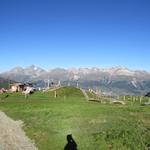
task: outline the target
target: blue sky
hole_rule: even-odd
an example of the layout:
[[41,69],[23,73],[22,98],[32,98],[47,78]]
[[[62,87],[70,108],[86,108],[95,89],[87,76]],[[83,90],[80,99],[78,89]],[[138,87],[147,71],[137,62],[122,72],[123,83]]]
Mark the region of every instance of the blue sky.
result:
[[150,0],[72,0],[0,0],[0,53],[1,57],[0,64],[0,72],[4,71],[16,66],[21,66],[25,67],[34,64],[45,68],[45,69],[57,67],[63,67],[67,68],[72,67],[104,67],[121,66],[128,67],[132,69],[143,69],[150,71],[150,63],[149,59],[150,55]]

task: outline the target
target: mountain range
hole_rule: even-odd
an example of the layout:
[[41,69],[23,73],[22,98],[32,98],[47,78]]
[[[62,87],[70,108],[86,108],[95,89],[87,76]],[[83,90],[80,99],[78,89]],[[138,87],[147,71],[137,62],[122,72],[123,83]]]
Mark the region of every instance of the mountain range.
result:
[[23,68],[19,66],[12,69],[6,72],[1,73],[0,76],[2,78],[19,82],[30,82],[34,83],[36,87],[43,87],[47,86],[48,81],[56,83],[61,82],[62,85],[75,85],[78,83],[79,86],[83,88],[89,89],[90,88],[98,91],[104,94],[109,95],[144,95],[148,92],[150,91],[150,73],[146,71],[140,70],[133,70],[123,67],[101,68],[72,68],[66,69],[62,68],[58,68],[46,70],[41,68],[34,65],[25,68]]

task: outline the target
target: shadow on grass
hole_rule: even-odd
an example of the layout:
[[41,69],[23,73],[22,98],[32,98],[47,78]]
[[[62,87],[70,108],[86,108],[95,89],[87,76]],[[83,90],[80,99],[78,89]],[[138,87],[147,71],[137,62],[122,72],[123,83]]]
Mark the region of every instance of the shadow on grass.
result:
[[71,134],[67,135],[66,139],[67,137],[67,142],[69,142],[65,145],[64,150],[77,150],[77,145]]

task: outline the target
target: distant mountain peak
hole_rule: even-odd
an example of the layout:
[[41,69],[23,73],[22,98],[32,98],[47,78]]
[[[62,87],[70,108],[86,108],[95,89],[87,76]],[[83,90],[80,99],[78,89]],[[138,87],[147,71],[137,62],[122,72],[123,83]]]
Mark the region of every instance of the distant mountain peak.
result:
[[116,67],[109,68],[107,69],[103,69],[103,72],[106,72],[112,75],[119,75],[132,76],[135,74],[135,71],[129,69],[125,67],[118,66]]
[[45,70],[37,66],[33,65],[32,65],[27,67],[24,69],[36,70],[40,69],[43,70]]
[[15,67],[8,72],[17,73],[24,71],[23,70],[23,68],[19,66],[18,66],[16,67]]
[[42,74],[47,72],[43,69],[37,66],[33,65],[30,66],[26,67],[24,70],[25,74],[30,75],[36,76],[40,76]]
[[34,68],[38,66],[32,65],[31,65],[25,68]]

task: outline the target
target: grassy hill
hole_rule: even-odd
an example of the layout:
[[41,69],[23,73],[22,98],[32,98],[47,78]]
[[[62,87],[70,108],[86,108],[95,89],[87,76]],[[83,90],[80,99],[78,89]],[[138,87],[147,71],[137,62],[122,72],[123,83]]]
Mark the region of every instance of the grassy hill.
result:
[[64,97],[65,96],[69,98],[69,97],[80,98],[84,98],[83,94],[80,90],[80,89],[72,87],[61,87],[63,88],[58,88],[60,89],[56,90],[57,92],[57,96],[60,97]]
[[109,149],[114,150],[120,149],[123,150],[132,149],[141,150],[146,148],[146,145],[150,143],[150,108],[142,106],[136,104],[123,106],[121,105],[99,104],[101,103],[90,102],[86,101],[81,91],[78,89],[71,87],[64,87],[56,90],[57,96],[55,99],[55,90],[50,91],[46,92],[36,92],[31,95],[29,95],[27,99],[21,93],[17,93],[9,94],[6,98],[5,94],[0,95],[0,110],[4,111],[6,114],[16,120],[20,120],[24,121],[24,126],[23,128],[28,136],[34,141],[39,150],[62,150],[67,143],[66,138],[67,134],[72,134],[75,141],[76,141],[79,150],[100,150],[98,149],[107,150]]

